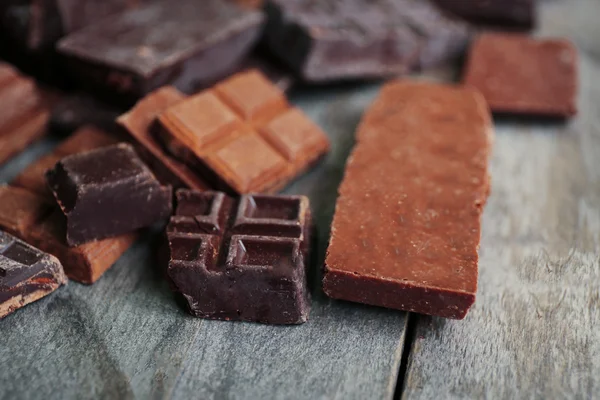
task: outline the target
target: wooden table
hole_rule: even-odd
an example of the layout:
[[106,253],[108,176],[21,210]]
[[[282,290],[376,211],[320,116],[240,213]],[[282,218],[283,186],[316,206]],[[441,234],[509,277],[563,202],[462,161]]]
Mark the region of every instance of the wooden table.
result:
[[[188,316],[175,302],[154,261],[155,235],[145,236],[94,286],[84,286],[73,282],[53,295],[0,321],[0,399],[36,398],[53,399],[117,398],[234,399],[373,399],[397,397],[411,399],[486,398],[591,398],[600,396],[600,0],[549,0],[542,2],[539,35],[569,37],[579,46],[581,62],[580,115],[566,124],[526,120],[497,120],[495,149],[492,164],[493,192],[484,215],[478,299],[465,321],[452,321],[330,300],[323,295],[317,275],[313,284],[313,307],[309,323],[295,328],[200,320]],[[320,124],[333,140],[333,150],[324,163],[285,191],[310,195],[319,235],[317,270],[322,264],[338,187],[360,115],[377,93],[378,85],[350,85],[323,89],[305,89],[291,99]],[[56,141],[48,138],[0,169],[0,181],[7,182],[33,159],[50,150]],[[438,71],[428,78],[447,79],[455,71]]]

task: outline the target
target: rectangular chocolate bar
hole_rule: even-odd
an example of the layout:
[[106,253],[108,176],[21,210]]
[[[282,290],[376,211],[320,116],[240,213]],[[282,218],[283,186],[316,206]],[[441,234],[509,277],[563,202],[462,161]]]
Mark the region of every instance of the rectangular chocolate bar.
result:
[[177,193],[177,209],[167,228],[171,257],[168,269],[168,275],[176,291],[184,297],[192,314],[204,318],[258,322],[274,324],[297,324],[306,322],[310,307],[310,294],[307,285],[307,271],[309,259],[311,217],[308,199],[302,196],[245,195],[236,201],[219,192],[198,192],[180,189]]
[[50,153],[40,158],[26,167],[11,183],[11,185],[27,189],[37,194],[45,196],[52,199],[52,194],[47,185],[45,178],[45,173],[55,165],[62,158],[74,154],[114,144],[118,142],[115,137],[96,128],[88,126],[84,126],[67,139],[60,144]]
[[424,68],[455,57],[465,49],[469,36],[469,29],[465,23],[448,18],[427,0],[324,0],[316,2],[301,0],[267,0],[265,7],[268,17],[264,40],[272,52],[293,69],[306,81],[326,81],[346,79],[387,77],[405,73],[413,68]]
[[64,216],[55,204],[48,199],[21,188],[0,185],[0,228],[41,249],[57,257],[61,262],[68,277],[81,283],[90,284],[99,279],[133,243],[137,237],[137,233],[131,233],[114,238],[99,241],[76,247],[69,247],[66,243],[66,237]]
[[173,87],[167,86],[155,91],[141,100],[127,113],[118,118],[117,122],[123,129],[141,157],[152,170],[161,183],[170,185],[176,188],[190,188],[200,190],[205,190],[209,188],[208,184],[186,165],[176,159],[165,150],[152,133],[158,116],[169,107],[183,100],[185,96]]
[[0,62],[0,101],[1,105],[0,110],[0,165],[22,151],[29,145],[43,136],[46,132],[47,123],[49,118],[49,94],[40,90],[32,79],[23,76],[8,64]]
[[98,22],[66,37],[58,43],[58,51],[69,58],[73,73],[79,78],[82,85],[95,87],[131,100],[136,99],[164,85],[171,84],[186,92],[191,92],[204,84],[227,75],[241,62],[257,40],[262,29],[263,15],[258,11],[240,7],[230,2],[215,0],[178,0],[175,6],[169,1],[154,2]]
[[284,186],[326,154],[330,147],[328,137],[302,111],[289,105],[283,92],[256,70],[239,73],[208,90],[179,102],[168,108],[159,116],[158,120],[162,129],[158,132],[166,148],[173,154],[196,170],[213,188],[239,194],[255,192],[273,192]]
[[490,113],[482,96],[472,89],[429,83],[416,83],[398,80],[385,85],[377,99],[363,117],[357,133],[357,144],[349,158],[339,192],[325,267],[324,292],[333,298],[462,320],[475,300],[478,275],[478,251],[481,228],[481,214],[489,192],[488,162],[493,134]]
[[30,245],[0,230],[0,319],[27,305],[48,295],[67,283],[67,279],[64,273],[62,266],[56,257],[45,253]]
[[118,144],[64,157],[50,170],[46,173],[46,180],[59,206],[67,220],[66,239],[70,247],[135,231],[165,220],[171,215],[171,188],[162,186],[138,156],[131,145],[124,143]]
[[536,18],[536,0],[434,0],[442,9],[446,10],[455,15],[475,24],[486,26],[501,27],[529,30],[535,26]]

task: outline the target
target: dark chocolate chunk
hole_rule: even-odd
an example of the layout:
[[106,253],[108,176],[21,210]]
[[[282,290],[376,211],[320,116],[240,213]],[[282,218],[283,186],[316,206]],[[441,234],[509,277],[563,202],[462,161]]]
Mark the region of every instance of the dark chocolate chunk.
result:
[[146,227],[165,219],[171,214],[171,188],[161,186],[149,169],[143,163],[129,144],[123,143],[69,156],[59,161],[53,169],[47,172],[46,177],[51,190],[67,220],[66,240],[69,245],[73,246],[130,232]]
[[68,282],[59,260],[54,256],[47,254],[32,246],[0,230],[0,319],[20,308],[50,294],[61,286]]
[[81,127],[87,125],[92,125],[107,131],[112,132],[116,130],[115,120],[120,115],[122,110],[115,106],[107,104],[87,95],[80,94],[76,94],[64,98],[53,107],[50,118],[49,125],[49,129],[54,133],[58,133],[62,135],[67,135],[72,133]]
[[241,63],[258,38],[262,27],[263,17],[259,11],[242,8],[230,2],[215,0],[178,0],[176,6],[166,1],[146,5],[99,22],[70,35],[59,42],[58,50],[69,58],[73,73],[80,79],[82,85],[96,87],[134,100],[164,85],[171,84],[186,92],[190,92],[230,73]]
[[456,56],[464,50],[470,33],[466,24],[448,18],[427,0],[323,0],[319,1],[303,0],[268,0],[265,6],[268,17],[265,40],[268,47],[303,78],[308,81],[323,81],[356,78],[371,78],[402,74],[416,67],[424,68]]
[[242,196],[237,203],[222,193],[180,190],[176,193],[178,202],[176,212],[167,228],[171,257],[168,269],[168,275],[176,291],[186,298],[190,313],[203,318],[250,321],[274,324],[298,324],[307,321],[310,305],[307,277],[311,221],[308,199],[302,196],[285,196],[251,195]]
[[441,8],[448,11],[457,16],[465,19],[470,22],[480,25],[487,26],[529,30],[534,27],[536,19],[536,0],[434,0]]

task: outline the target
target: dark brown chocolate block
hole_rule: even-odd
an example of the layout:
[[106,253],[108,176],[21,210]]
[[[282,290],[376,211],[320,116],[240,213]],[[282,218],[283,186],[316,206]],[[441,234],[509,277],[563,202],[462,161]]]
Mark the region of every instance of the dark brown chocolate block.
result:
[[68,282],[58,258],[45,253],[30,245],[0,230],[0,319],[28,304],[38,300],[50,294]]
[[150,226],[169,217],[171,213],[171,188],[161,186],[152,173],[139,158],[131,145],[123,143],[65,157],[58,162],[55,167],[46,173],[48,184],[67,220],[66,240],[69,245],[74,246],[97,240],[120,235]]
[[190,92],[230,73],[244,58],[258,38],[264,18],[259,11],[243,8],[230,2],[215,0],[178,0],[175,7],[171,1],[155,2],[120,14],[92,25],[70,35],[59,42],[58,48],[61,53],[69,58],[73,73],[80,79],[82,85],[90,85],[132,98],[138,98],[164,85],[171,84],[186,92]]
[[47,123],[50,115],[48,104],[51,96],[39,88],[32,79],[24,77],[10,65],[0,62],[0,165],[22,151],[29,145],[43,136],[46,132]]
[[137,233],[130,233],[116,237],[90,243],[75,247],[69,247],[66,243],[66,237],[64,217],[56,205],[47,198],[21,188],[0,185],[0,228],[41,249],[57,257],[61,262],[68,277],[79,282],[87,284],[93,283],[101,277],[133,243],[137,237]]
[[61,135],[69,135],[81,127],[89,125],[99,128],[108,132],[112,132],[116,131],[116,125],[115,121],[122,112],[120,108],[113,105],[105,103],[89,95],[79,93],[66,96],[58,102],[52,109],[49,124],[49,128],[52,132]]
[[458,17],[464,18],[470,22],[486,26],[501,27],[507,27],[513,29],[523,29],[528,30],[534,27],[536,18],[536,0],[434,0],[441,8],[450,12]]
[[373,78],[397,75],[416,67],[424,68],[456,56],[465,49],[470,34],[466,24],[447,17],[427,0],[324,0],[320,1],[296,0],[268,0],[265,7],[268,17],[265,39],[266,44],[284,62],[292,68],[306,81],[323,81],[356,78]]
[[322,130],[297,108],[290,106],[283,92],[256,70],[252,70],[234,75],[212,88],[174,104],[161,113],[158,119],[161,128],[158,132],[166,148],[173,154],[190,166],[216,189],[238,194],[276,191],[310,167],[329,151],[329,140]]
[[249,321],[276,324],[298,324],[307,321],[310,305],[310,301],[307,280],[311,217],[308,199],[302,196],[285,196],[251,195],[242,196],[237,202],[220,192],[200,192],[181,190],[177,192],[177,209],[167,228],[171,257],[168,269],[168,275],[176,291],[186,299],[190,311],[193,315],[204,318]]
[[481,214],[490,189],[488,167],[493,132],[490,114],[482,96],[473,89],[430,83],[419,83],[399,80],[385,85],[374,103],[363,117],[357,133],[357,144],[348,160],[343,181],[340,187],[325,266],[324,291],[329,297],[443,317],[463,319],[475,300],[478,274],[478,250],[481,232]]

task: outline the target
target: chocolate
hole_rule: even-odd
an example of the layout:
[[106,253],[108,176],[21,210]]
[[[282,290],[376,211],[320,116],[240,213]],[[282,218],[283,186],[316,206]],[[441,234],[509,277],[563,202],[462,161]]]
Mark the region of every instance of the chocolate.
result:
[[115,120],[121,113],[119,108],[102,102],[88,95],[80,94],[74,94],[63,99],[55,105],[52,109],[49,125],[51,132],[63,135],[71,134],[82,126],[91,125],[95,126],[106,131],[112,132],[116,130]]
[[463,18],[470,22],[480,25],[487,26],[529,30],[534,27],[536,18],[536,0],[434,0],[439,7],[450,12],[456,16]]
[[58,43],[58,50],[69,59],[72,70],[82,85],[97,88],[119,96],[114,98],[136,99],[164,85],[171,84],[186,92],[190,92],[231,72],[241,62],[257,40],[262,27],[263,17],[260,12],[240,7],[230,2],[215,0],[177,0],[177,7],[167,1],[151,3],[98,22],[66,37]]
[[577,109],[578,60],[576,47],[568,41],[560,39],[537,39],[522,35],[510,34],[494,34],[490,33],[481,35],[471,49],[462,83],[476,88],[482,93],[493,112],[501,114],[514,114],[564,118],[576,115]]
[[158,133],[169,151],[197,171],[213,188],[239,194],[255,192],[272,192],[279,189],[308,168],[329,151],[329,141],[320,128],[310,121],[302,111],[289,105],[283,93],[260,73],[254,70],[237,74],[217,85],[212,89],[178,102],[160,114],[158,119],[161,129]]
[[75,133],[56,147],[51,153],[40,158],[26,167],[11,183],[11,185],[21,187],[53,199],[52,194],[47,185],[45,177],[45,173],[53,167],[62,158],[66,156],[118,143],[116,138],[94,127],[86,126],[81,128]]
[[302,196],[288,196],[250,195],[242,196],[237,202],[222,193],[179,190],[177,194],[177,209],[167,228],[171,258],[168,269],[168,275],[176,291],[186,299],[191,314],[203,318],[259,322],[273,324],[297,324],[306,322],[310,307],[309,291],[307,285],[307,274],[310,238],[311,217],[308,199]]
[[47,182],[67,220],[66,239],[69,245],[74,246],[123,234],[147,227],[167,218],[171,215],[171,188],[161,186],[154,176],[137,155],[130,144],[122,143],[65,157],[58,162],[55,167],[46,173]]
[[269,0],[264,7],[269,17],[265,33],[265,43],[279,58],[298,73],[304,80],[316,82],[356,78],[376,78],[403,74],[414,68],[426,68],[459,55],[465,48],[470,33],[466,24],[448,18],[427,0],[329,0],[323,1],[287,0]]
[[132,233],[75,247],[69,247],[66,243],[66,237],[64,216],[55,203],[44,197],[20,188],[0,185],[0,228],[41,249],[57,257],[61,262],[65,272],[70,279],[87,284],[93,283],[99,279],[133,243],[137,237],[137,233]]
[[117,123],[121,126],[141,157],[151,169],[162,184],[169,185],[175,188],[189,188],[201,190],[205,190],[209,188],[208,184],[187,166],[166,152],[151,132],[158,116],[169,107],[183,100],[185,96],[172,87],[167,86],[157,90],[138,102],[131,110],[117,119]]
[[48,295],[68,282],[60,262],[54,256],[47,254],[28,244],[0,230],[0,319],[27,305]]
[[0,165],[22,151],[33,142],[41,138],[46,132],[46,128],[49,117],[48,105],[51,95],[39,89],[32,79],[24,77],[9,65],[0,62],[0,102],[2,106],[0,110]]
[[443,317],[463,319],[475,300],[478,274],[478,251],[481,229],[481,214],[489,192],[488,164],[493,133],[491,118],[484,100],[475,90],[432,83],[415,83],[400,80],[385,85],[379,96],[364,116],[358,129],[356,145],[348,161],[336,206],[329,247],[327,253],[323,286],[326,294],[334,298]]

